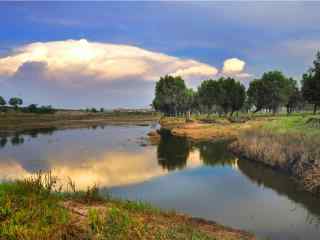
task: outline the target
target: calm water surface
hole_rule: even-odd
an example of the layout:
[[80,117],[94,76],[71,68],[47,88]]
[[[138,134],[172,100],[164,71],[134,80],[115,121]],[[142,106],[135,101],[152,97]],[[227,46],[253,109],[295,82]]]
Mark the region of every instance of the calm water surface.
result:
[[144,137],[151,127],[125,126],[109,126],[88,129],[55,131],[49,129],[40,131],[35,131],[10,137],[0,138],[0,180],[5,180],[25,177],[39,170],[51,170],[63,181],[70,177],[82,189],[97,184],[104,189],[111,192],[114,196],[136,200],[143,200],[165,209],[174,209],[200,217],[217,221],[223,224],[251,231],[264,238],[279,240],[320,240],[320,201],[309,194],[299,191],[296,185],[288,177],[257,164],[243,160],[239,160],[226,151],[226,142],[207,143],[192,145],[183,139],[166,136],[158,146],[146,146]]

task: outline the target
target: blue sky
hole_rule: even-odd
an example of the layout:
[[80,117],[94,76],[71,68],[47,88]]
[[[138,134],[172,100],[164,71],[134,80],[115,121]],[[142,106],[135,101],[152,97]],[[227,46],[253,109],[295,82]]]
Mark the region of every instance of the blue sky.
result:
[[320,48],[320,3],[314,2],[240,2],[236,3],[228,2],[191,2],[187,3],[177,2],[68,2],[43,2],[9,3],[0,2],[0,95],[7,97],[14,95],[23,97],[26,103],[50,104],[60,107],[140,107],[147,106],[152,100],[155,80],[162,74],[182,74],[190,86],[195,87],[201,79],[216,78],[222,75],[230,75],[248,85],[251,79],[261,76],[263,72],[276,69],[281,70],[286,74],[299,79],[301,75],[311,64],[315,54]]

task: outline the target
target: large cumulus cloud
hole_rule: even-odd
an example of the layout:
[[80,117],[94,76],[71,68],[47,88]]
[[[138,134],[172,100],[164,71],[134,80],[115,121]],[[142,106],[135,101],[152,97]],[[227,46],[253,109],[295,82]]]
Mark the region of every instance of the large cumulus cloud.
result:
[[[192,87],[192,82],[201,79],[213,78],[231,72],[239,75],[243,74],[245,63],[241,60],[236,58],[225,61],[224,68],[220,72],[216,67],[191,59],[184,59],[157,52],[146,50],[135,46],[103,43],[92,42],[83,39],[48,42],[36,42],[15,49],[8,55],[0,58],[0,77],[5,78],[7,83],[11,86],[11,92],[15,91],[34,101],[46,99],[52,101],[58,99],[51,104],[65,100],[67,106],[77,107],[83,105],[83,103],[96,104],[99,99],[108,99],[107,107],[126,105],[146,105],[151,102],[153,93],[154,83],[161,76],[168,74],[183,76]],[[105,104],[100,102],[100,106]]]
[[164,54],[150,51],[140,48],[132,46],[89,42],[84,39],[79,40],[72,40],[41,43],[41,42],[29,44],[18,49],[11,55],[0,59],[0,74],[13,75],[27,62],[46,62],[47,77],[66,83],[70,80],[64,77],[73,74],[92,77],[92,80],[86,83],[92,85],[92,81],[97,82],[104,81],[102,82],[124,79],[139,79],[149,81],[156,80],[160,76],[166,74],[173,74],[177,73],[187,78],[194,75],[213,76],[219,71],[214,67],[197,61],[181,59]]

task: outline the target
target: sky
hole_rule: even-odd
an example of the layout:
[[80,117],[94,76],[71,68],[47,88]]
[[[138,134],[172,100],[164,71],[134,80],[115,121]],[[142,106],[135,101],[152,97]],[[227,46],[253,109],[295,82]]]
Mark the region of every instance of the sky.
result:
[[252,79],[261,77],[264,71],[281,70],[288,76],[300,80],[302,75],[311,65],[316,53],[320,48],[320,2],[0,2],[0,95],[7,99],[16,96],[23,98],[25,105],[34,103],[64,108],[104,107],[108,109],[121,107],[126,108],[147,108],[154,96],[155,81],[167,74],[183,77],[189,87],[196,88],[203,79],[216,79],[222,76],[231,76],[248,86]]

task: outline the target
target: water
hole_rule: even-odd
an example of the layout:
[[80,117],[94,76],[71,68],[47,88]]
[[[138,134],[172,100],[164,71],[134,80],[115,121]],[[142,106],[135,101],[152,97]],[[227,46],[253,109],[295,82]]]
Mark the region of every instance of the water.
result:
[[176,138],[166,135],[158,146],[146,146],[144,137],[151,127],[127,126],[107,126],[88,129],[66,130],[55,131],[51,129],[28,132],[10,137],[0,138],[0,180],[5,180],[26,177],[39,170],[52,170],[62,181],[68,181],[69,176],[81,190],[96,183],[105,191],[111,192],[114,196],[136,200],[143,200],[165,209],[172,209],[219,222],[226,225],[251,231],[260,237],[278,240],[320,240],[320,201],[311,195],[299,190],[295,183],[288,177],[258,164],[244,160],[239,160],[226,151],[226,142],[221,141],[213,143],[192,144],[182,138]]

